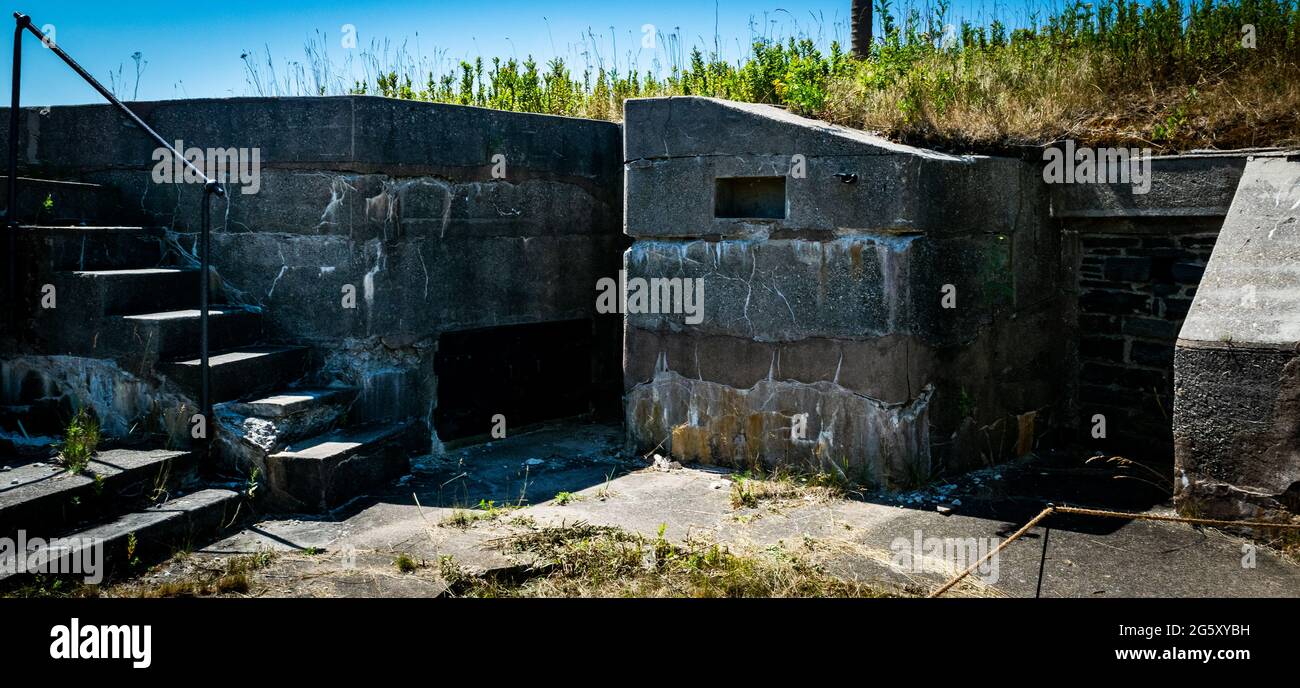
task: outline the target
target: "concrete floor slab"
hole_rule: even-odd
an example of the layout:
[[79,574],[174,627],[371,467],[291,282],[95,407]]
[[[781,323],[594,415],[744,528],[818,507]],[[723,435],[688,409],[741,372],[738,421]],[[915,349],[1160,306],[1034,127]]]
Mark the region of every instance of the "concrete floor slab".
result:
[[[916,593],[935,588],[957,570],[952,559],[916,551],[915,542],[983,542],[989,549],[1024,524],[1028,495],[982,496],[969,480],[957,486],[938,485],[930,496],[953,505],[946,516],[927,498],[869,495],[854,499],[809,497],[759,502],[756,507],[733,508],[729,472],[697,465],[656,470],[623,455],[621,430],[603,425],[561,425],[487,444],[456,450],[444,458],[417,460],[415,474],[387,491],[359,500],[329,516],[311,520],[267,518],[204,550],[204,557],[269,548],[284,554],[266,575],[275,582],[267,594],[304,595],[424,595],[442,592],[435,573],[440,557],[450,556],[463,567],[483,571],[512,568],[520,563],[493,542],[520,529],[511,521],[524,516],[539,526],[577,523],[615,526],[654,538],[663,526],[667,539],[706,538],[738,548],[779,546],[800,551],[838,576],[908,586]],[[1300,565],[1268,548],[1222,532],[1171,523],[1117,520],[1104,523],[1057,515],[1052,522],[1041,594],[1052,597],[1251,597],[1300,596]],[[1040,527],[1004,550],[992,571],[987,570],[958,593],[1018,597],[1035,595],[1044,531]],[[498,518],[485,518],[457,528],[444,522],[460,509],[480,502],[520,507]],[[1027,471],[1046,476],[1046,462],[997,468],[1001,481],[1020,486]],[[392,563],[402,552],[428,565],[429,575],[401,576]],[[1148,507],[1151,513],[1171,513],[1167,502]]]

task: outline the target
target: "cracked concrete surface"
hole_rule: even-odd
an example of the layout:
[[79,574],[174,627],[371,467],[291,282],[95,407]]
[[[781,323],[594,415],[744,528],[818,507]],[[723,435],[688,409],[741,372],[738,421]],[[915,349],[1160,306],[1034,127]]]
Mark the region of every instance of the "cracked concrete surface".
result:
[[[526,563],[493,547],[493,541],[520,528],[514,519],[526,517],[539,526],[584,523],[614,526],[655,538],[661,527],[671,541],[703,536],[738,550],[778,546],[805,554],[835,576],[929,590],[945,580],[943,570],[912,570],[899,555],[901,544],[917,538],[991,538],[999,542],[1039,508],[1024,491],[1025,481],[1036,480],[1045,500],[1080,484],[1080,467],[1039,459],[980,476],[978,483],[932,486],[928,498],[796,499],[737,508],[731,504],[728,471],[705,466],[652,470],[620,455],[621,432],[616,427],[563,425],[453,452],[446,459],[417,462],[417,473],[405,484],[361,500],[332,515],[312,520],[263,518],[238,533],[193,555],[202,558],[220,558],[267,549],[281,553],[268,568],[255,574],[254,594],[296,596],[422,596],[443,594],[447,588],[437,572],[439,557],[449,556],[468,570],[519,572]],[[1042,595],[1057,597],[1234,596],[1300,596],[1300,566],[1260,545],[1251,567],[1243,567],[1245,540],[1224,533],[1173,524],[1137,521],[1081,520],[1077,517],[1053,522]],[[997,578],[981,595],[1034,596],[1041,550],[1041,529],[1001,553]],[[482,499],[524,508],[462,528],[440,525],[461,506],[472,506]],[[400,574],[392,562],[401,553],[425,564],[412,574]],[[1139,499],[1126,505],[1138,511],[1170,512],[1167,502]],[[149,581],[161,582],[183,570],[174,564],[160,568]],[[950,506],[952,516],[935,512],[931,499]],[[551,498],[561,491],[573,494],[562,503]],[[1109,490],[1110,476],[1092,476]]]

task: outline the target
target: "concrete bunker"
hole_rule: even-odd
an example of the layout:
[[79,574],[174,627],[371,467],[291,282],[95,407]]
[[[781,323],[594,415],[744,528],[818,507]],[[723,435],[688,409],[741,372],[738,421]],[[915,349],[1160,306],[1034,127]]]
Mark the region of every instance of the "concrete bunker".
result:
[[632,443],[645,450],[660,446],[680,459],[740,466],[791,464],[840,472],[862,482],[897,487],[925,481],[939,468],[955,469],[1028,452],[1064,397],[1049,381],[1064,364],[1056,341],[1064,332],[1056,270],[1059,250],[1035,166],[1018,160],[949,155],[903,146],[860,132],[799,118],[777,108],[687,97],[627,101],[624,111],[625,231],[634,240],[623,259],[629,278],[688,278],[704,281],[704,319],[691,323],[679,312],[628,312],[624,336],[625,418]]
[[[328,509],[350,494],[406,470],[405,458],[490,431],[493,415],[505,415],[509,428],[585,412],[621,414],[631,445],[684,459],[738,466],[794,464],[892,488],[1029,453],[1054,437],[1081,439],[1094,412],[1108,415],[1116,452],[1132,439],[1155,439],[1153,454],[1177,443],[1181,508],[1218,502],[1225,515],[1295,512],[1292,338],[1257,332],[1259,322],[1290,318],[1290,302],[1270,300],[1285,270],[1261,258],[1213,248],[1223,218],[1234,205],[1227,232],[1289,252],[1296,208],[1269,200],[1292,193],[1294,161],[1264,154],[1237,188],[1245,163],[1238,153],[1158,159],[1146,196],[1110,185],[1050,186],[1037,159],[935,153],[795,116],[778,108],[689,97],[627,101],[624,125],[360,96],[163,102],[142,107],[142,117],[174,138],[262,149],[258,194],[236,194],[214,217],[215,301],[223,311],[213,339],[236,354],[220,361],[217,445],[224,470],[282,477],[286,484],[261,492],[296,510]],[[35,309],[4,360],[6,407],[91,405],[110,428],[170,429],[192,403],[194,325],[188,317],[144,318],[145,313],[184,313],[199,283],[192,259],[198,188],[151,183],[152,152],[104,105],[21,111],[23,173],[78,180],[53,184],[61,228],[20,234],[21,284],[55,284],[65,298],[57,317]],[[646,283],[647,307],[614,315],[600,308],[600,280]],[[1244,325],[1233,306],[1251,285],[1271,311]],[[373,448],[383,470],[332,474],[329,461],[349,467]],[[490,174],[497,152],[510,162],[505,180]],[[50,388],[37,396],[22,390],[29,378]],[[21,430],[0,418],[9,445]],[[1230,380],[1214,376],[1235,366],[1247,372]],[[1173,367],[1173,345],[1191,307]],[[331,446],[356,447],[355,454],[329,454]]]

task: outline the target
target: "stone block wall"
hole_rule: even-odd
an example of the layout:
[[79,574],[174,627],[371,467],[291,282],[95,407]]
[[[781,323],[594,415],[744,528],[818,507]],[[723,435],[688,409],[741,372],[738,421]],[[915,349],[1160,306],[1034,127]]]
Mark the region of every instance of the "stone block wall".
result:
[[1245,158],[1239,155],[1189,155],[1154,158],[1151,170],[1151,188],[1147,194],[1135,194],[1129,184],[1049,185],[1055,218],[1061,228],[1064,245],[1062,260],[1070,279],[1076,332],[1069,342],[1073,363],[1073,435],[1088,446],[1138,459],[1168,462],[1173,456],[1174,345],[1189,310],[1239,179]]
[[1078,303],[1078,402],[1088,424],[1095,413],[1106,415],[1109,447],[1134,449],[1148,455],[1169,457],[1172,452],[1173,357],[1174,344],[1217,238],[1218,221],[1179,222],[1178,227],[1158,228],[1159,222],[1149,221],[1151,231],[1136,233],[1104,233],[1107,229],[1079,234]]

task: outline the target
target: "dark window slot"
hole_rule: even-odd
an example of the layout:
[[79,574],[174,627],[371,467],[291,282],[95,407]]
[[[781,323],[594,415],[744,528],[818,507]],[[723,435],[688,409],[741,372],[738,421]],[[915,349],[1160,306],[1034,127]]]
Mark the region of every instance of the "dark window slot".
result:
[[783,175],[773,177],[733,177],[716,179],[715,198],[715,217],[722,218],[780,219],[786,218],[786,179]]

